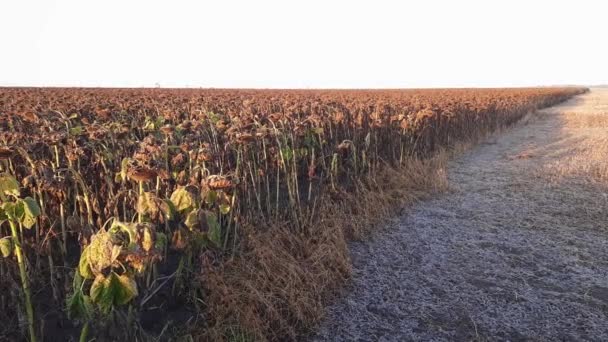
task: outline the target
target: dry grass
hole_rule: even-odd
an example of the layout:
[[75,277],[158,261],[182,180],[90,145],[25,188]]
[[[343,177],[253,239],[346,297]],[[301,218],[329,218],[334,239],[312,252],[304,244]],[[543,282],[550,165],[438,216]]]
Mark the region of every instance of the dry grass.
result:
[[592,183],[596,185],[608,186],[608,100],[608,91],[597,90],[583,100],[575,110],[567,109],[559,113],[562,127],[560,134],[570,139],[571,143],[564,145],[551,152],[557,157],[552,161],[546,164],[543,171],[552,181],[564,181],[569,180]]
[[[288,223],[274,224],[265,230],[249,229],[243,250],[239,257],[220,266],[213,266],[208,263],[202,273],[205,278],[209,315],[213,320],[200,339],[213,340],[294,340],[320,320],[324,312],[324,305],[350,276],[351,266],[347,243],[350,238],[361,238],[405,206],[440,191],[446,190],[448,185],[445,168],[449,153],[442,152],[426,160],[411,160],[399,169],[386,167],[374,177],[360,183],[355,192],[328,195],[321,201],[320,214],[301,232],[295,233]],[[464,145],[454,150],[461,151]]]

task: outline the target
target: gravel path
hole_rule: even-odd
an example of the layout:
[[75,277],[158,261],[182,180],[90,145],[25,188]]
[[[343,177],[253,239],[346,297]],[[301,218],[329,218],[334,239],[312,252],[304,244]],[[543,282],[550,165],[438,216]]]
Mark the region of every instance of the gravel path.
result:
[[350,244],[355,274],[344,295],[329,307],[325,320],[310,340],[315,341],[576,341],[608,341],[608,188],[578,173],[548,176],[548,169],[572,159],[590,133],[608,135],[608,128],[569,128],[564,117],[571,112],[594,113],[608,108],[608,91],[595,91],[543,112],[529,121],[489,139],[450,163],[448,170],[452,191],[435,199],[418,204],[411,208],[390,227],[366,241]]

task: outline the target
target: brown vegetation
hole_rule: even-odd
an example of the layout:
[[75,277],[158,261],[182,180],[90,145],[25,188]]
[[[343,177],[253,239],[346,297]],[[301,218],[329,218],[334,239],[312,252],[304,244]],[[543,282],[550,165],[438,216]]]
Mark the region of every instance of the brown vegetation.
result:
[[[64,89],[23,89],[3,89],[0,93],[0,162],[4,175],[21,183],[14,195],[30,196],[40,209],[40,215],[26,218],[33,229],[21,231],[19,245],[23,246],[33,295],[36,336],[88,334],[102,339],[167,338],[167,330],[190,322],[205,337],[215,338],[232,334],[271,339],[293,338],[322,315],[322,300],[334,291],[350,271],[344,236],[357,236],[398,207],[428,193],[429,188],[442,186],[435,159],[427,159],[440,149],[511,124],[529,112],[564,101],[585,89],[567,88],[461,90],[311,91]],[[11,252],[1,262],[1,307],[4,337],[13,338],[23,333],[17,319],[23,310]],[[99,245],[97,255],[80,252]],[[1,225],[2,236],[9,236],[6,223]],[[70,318],[62,311],[67,299]],[[97,262],[107,256],[112,262]]]

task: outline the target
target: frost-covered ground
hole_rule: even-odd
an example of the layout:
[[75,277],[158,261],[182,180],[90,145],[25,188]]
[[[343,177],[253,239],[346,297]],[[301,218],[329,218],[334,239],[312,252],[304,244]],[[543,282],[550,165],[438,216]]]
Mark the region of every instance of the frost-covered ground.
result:
[[[608,120],[601,119],[601,115],[608,115],[608,91],[599,90],[574,99],[563,105],[546,110],[530,120],[493,137],[451,162],[448,171],[452,191],[435,199],[417,204],[409,209],[388,228],[375,234],[370,240],[351,244],[354,273],[352,282],[329,309],[326,318],[317,332],[309,338],[313,341],[518,341],[522,340],[559,341],[608,341],[608,187],[602,181],[608,160],[608,154],[597,153],[608,148]],[[602,120],[587,120],[581,125],[571,124],[591,113]]]

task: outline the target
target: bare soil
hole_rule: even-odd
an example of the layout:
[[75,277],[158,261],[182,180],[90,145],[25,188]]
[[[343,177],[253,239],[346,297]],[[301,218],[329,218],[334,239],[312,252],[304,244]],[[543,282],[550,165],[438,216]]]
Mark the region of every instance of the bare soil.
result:
[[352,243],[350,249],[353,265],[352,281],[341,298],[337,298],[329,308],[320,328],[309,339],[313,341],[564,341],[607,341],[608,335],[608,90],[595,89],[562,105],[541,111],[510,129],[494,136],[450,162],[447,170],[451,189],[447,194],[412,206],[388,228],[366,240]]

